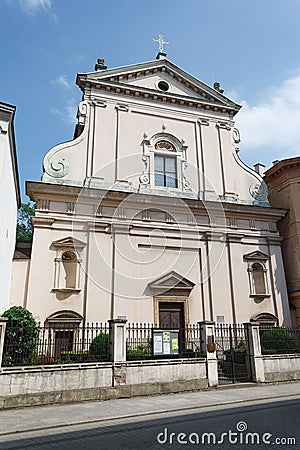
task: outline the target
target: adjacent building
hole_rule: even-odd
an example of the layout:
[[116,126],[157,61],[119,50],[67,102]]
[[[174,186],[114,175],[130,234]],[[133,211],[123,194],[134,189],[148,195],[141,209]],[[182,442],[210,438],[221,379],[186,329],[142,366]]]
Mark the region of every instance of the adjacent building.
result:
[[0,102],[0,203],[1,207],[0,214],[0,283],[1,287],[0,300],[0,314],[6,310],[9,306],[12,271],[12,261],[15,245],[17,214],[20,203],[20,196],[18,172],[14,128],[15,106]]
[[264,178],[269,188],[269,199],[272,206],[286,208],[287,213],[278,223],[278,228],[283,239],[282,246],[289,300],[292,311],[292,316],[294,320],[294,325],[300,325],[300,157],[296,157],[274,162],[274,166],[267,170]]
[[23,286],[21,296],[15,291],[13,302],[22,301],[42,322],[51,324],[68,323],[73,326],[87,322],[104,322],[108,319],[125,315],[130,322],[145,322],[167,327],[179,327],[202,320],[240,323],[252,320],[290,325],[290,314],[277,224],[287,211],[269,206],[266,186],[260,174],[246,166],[239,158],[239,133],[234,124],[234,118],[241,107],[224,95],[218,83],[211,87],[195,78],[166,59],[166,55],[160,52],[154,61],[110,69],[99,59],[93,72],[77,75],[77,83],[82,92],[82,100],[79,105],[74,140],[53,147],[44,157],[44,173],[41,182],[27,182],[27,194],[37,205],[34,220],[34,233],[30,265],[26,261],[26,283],[15,280],[16,286]]

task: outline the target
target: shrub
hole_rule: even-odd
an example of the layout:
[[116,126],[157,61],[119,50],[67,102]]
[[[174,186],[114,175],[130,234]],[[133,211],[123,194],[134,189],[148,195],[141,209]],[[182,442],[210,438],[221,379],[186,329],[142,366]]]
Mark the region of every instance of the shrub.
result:
[[270,352],[272,349],[274,353],[291,353],[296,351],[296,343],[293,335],[283,328],[279,326],[278,328],[274,328],[266,331],[262,333],[261,338],[262,354],[271,354]]
[[152,357],[151,345],[149,344],[141,344],[136,347],[138,348],[132,349],[128,348],[128,344],[127,347],[127,357],[130,359],[151,359]]
[[3,366],[26,365],[30,365],[34,363],[34,359],[38,343],[39,333],[38,325],[32,314],[27,310],[20,306],[14,306],[3,313],[3,316],[8,318],[4,343]]
[[244,340],[242,339],[241,339],[234,349],[234,352],[239,353],[245,353],[246,351],[246,344]]
[[89,353],[95,355],[99,357],[103,357],[108,358],[109,354],[109,334],[103,333],[101,333],[95,337],[92,341],[89,349]]

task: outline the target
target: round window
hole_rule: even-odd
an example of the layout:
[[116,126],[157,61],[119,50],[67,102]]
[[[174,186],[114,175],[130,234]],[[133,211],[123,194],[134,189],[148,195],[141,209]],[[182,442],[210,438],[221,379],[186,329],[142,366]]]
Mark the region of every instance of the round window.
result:
[[168,91],[170,87],[169,84],[165,81],[159,81],[157,87],[158,85],[158,88],[162,91]]

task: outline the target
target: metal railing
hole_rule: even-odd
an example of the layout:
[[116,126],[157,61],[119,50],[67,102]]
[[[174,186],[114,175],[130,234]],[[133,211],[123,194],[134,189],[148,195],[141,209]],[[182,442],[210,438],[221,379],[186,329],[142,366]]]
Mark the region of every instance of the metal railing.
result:
[[262,354],[265,355],[283,354],[300,353],[300,328],[293,328],[274,326],[260,325],[260,338]]
[[250,360],[249,356],[249,352],[247,352],[248,344],[248,336],[245,328],[243,324],[215,324],[215,332],[216,354],[218,362],[218,378],[220,384],[227,384],[239,382],[245,382],[250,381],[252,377]]
[[88,324],[83,327],[73,323],[66,323],[64,324],[53,324],[45,326],[39,325],[37,329],[30,331],[21,326],[8,326],[6,330],[3,352],[2,365],[7,366],[42,365],[43,364],[58,364],[107,361],[109,360],[109,325],[106,323],[96,323]]

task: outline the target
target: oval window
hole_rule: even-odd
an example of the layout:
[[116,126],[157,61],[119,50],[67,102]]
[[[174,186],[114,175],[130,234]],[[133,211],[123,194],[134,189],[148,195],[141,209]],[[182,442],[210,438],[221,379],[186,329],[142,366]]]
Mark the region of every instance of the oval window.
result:
[[170,86],[169,85],[166,81],[159,81],[157,87],[158,85],[158,88],[162,91],[168,91]]

